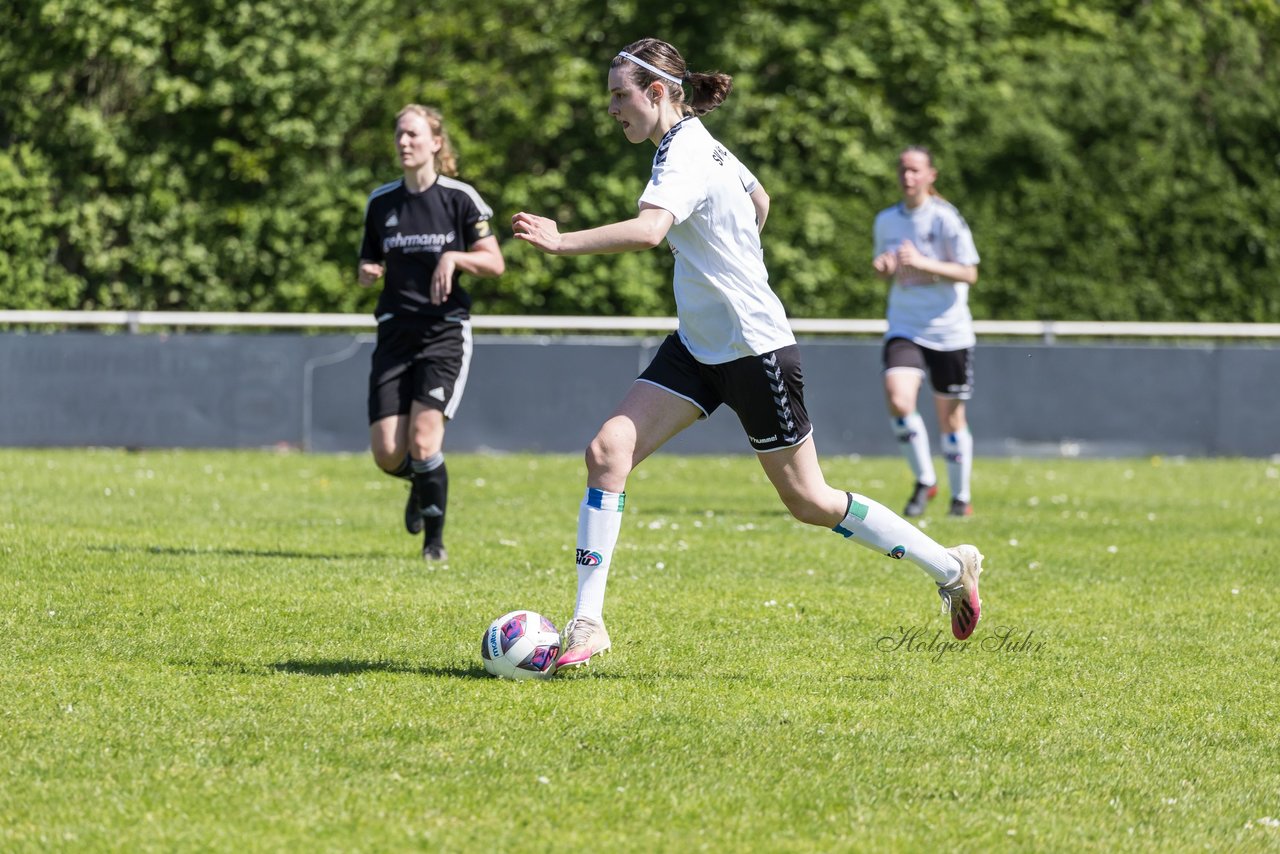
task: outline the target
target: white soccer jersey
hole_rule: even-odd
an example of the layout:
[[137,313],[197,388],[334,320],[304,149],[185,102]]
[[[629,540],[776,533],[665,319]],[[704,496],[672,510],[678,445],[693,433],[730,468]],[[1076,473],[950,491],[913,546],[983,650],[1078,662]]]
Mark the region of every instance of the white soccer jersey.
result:
[[[973,347],[976,341],[968,303],[969,285],[920,272],[895,275],[889,296],[887,338],[906,338],[931,349],[947,351]],[[878,213],[874,226],[874,257],[899,247],[908,238],[922,254],[932,259],[977,266],[980,260],[969,227],[955,207],[942,199],[931,197],[913,211],[901,203]]]
[[695,359],[704,364],[720,364],[747,356],[759,355],[796,343],[782,305],[769,286],[751,195],[758,183],[752,173],[710,135],[698,118],[686,118],[671,128],[663,138],[654,159],[651,179],[639,201],[669,211],[676,220],[666,236],[675,256],[674,288],[681,339]]

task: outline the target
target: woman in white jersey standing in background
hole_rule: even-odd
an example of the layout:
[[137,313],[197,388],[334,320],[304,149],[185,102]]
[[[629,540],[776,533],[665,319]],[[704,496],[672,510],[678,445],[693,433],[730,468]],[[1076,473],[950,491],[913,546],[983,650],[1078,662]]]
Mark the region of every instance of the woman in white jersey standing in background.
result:
[[966,419],[966,402],[972,397],[975,336],[968,301],[969,287],[977,281],[979,258],[969,227],[956,208],[937,194],[934,186],[937,176],[929,150],[912,145],[900,152],[898,172],[903,201],[878,213],[874,225],[874,269],[880,277],[892,281],[888,302],[888,324],[882,356],[884,387],[893,427],[916,481],[903,513],[909,517],[921,516],[938,489],[927,428],[917,409],[919,392],[926,373],[931,381],[952,495],[950,515],[972,515],[971,481],[973,441]]
[[587,489],[580,507],[577,548],[578,588],[574,617],[567,626],[558,669],[582,665],[611,646],[602,615],[605,585],[620,528],[628,473],[665,442],[725,402],[738,415],[753,450],[788,510],[800,521],[830,529],[889,556],[917,563],[937,584],[957,638],[968,638],[979,618],[978,577],[983,556],[970,544],[946,549],[872,499],[828,486],[820,469],[805,407],[799,354],[782,305],[769,286],[759,235],[769,209],[769,197],[749,170],[708,132],[698,117],[718,107],[732,88],[728,75],[690,73],[676,48],[653,38],[631,43],[613,58],[608,76],[609,110],[630,143],[649,141],[658,148],[635,218],[562,235],[553,220],[523,212],[512,217],[515,237],[551,254],[574,255],[651,249],[666,239],[675,255],[674,289],[680,323],[586,449]]
[[443,538],[449,481],[443,453],[445,422],[455,416],[465,388],[471,353],[470,296],[460,282],[461,274],[490,278],[504,273],[504,259],[489,222],[493,212],[472,186],[456,179],[456,158],[438,110],[411,103],[398,112],[394,140],[404,177],[375,189],[368,200],[358,272],[359,285],[366,287],[384,279],[375,314],[378,322],[377,341],[372,358],[368,396],[371,450],[377,465],[388,474],[411,481],[403,522],[409,534],[423,533],[422,558],[430,562],[448,560]]

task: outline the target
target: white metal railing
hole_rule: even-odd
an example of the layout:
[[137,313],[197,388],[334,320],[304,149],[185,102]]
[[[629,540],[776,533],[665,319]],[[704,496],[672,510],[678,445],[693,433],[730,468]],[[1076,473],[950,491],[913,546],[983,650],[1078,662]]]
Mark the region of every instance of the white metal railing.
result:
[[[374,316],[363,314],[138,311],[72,311],[0,310],[0,325],[121,326],[135,332],[144,327],[302,328],[369,329],[376,327]],[[1174,323],[1066,321],[1010,321],[976,320],[974,326],[978,335],[994,335],[1038,337],[1050,342],[1059,337],[1280,338],[1280,323]],[[599,332],[669,332],[677,327],[676,317],[541,316],[482,314],[472,318],[472,328],[498,330],[520,329],[546,333],[582,331]],[[792,319],[792,327],[796,333],[823,334],[882,334],[887,327],[884,319]]]

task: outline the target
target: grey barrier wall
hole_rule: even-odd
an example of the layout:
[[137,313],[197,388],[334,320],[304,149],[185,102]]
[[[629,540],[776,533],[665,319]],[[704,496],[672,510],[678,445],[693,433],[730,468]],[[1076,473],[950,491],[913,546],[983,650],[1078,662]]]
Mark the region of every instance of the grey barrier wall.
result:
[[[0,446],[256,447],[286,445],[322,452],[367,450],[366,382],[373,342],[371,334],[115,334],[68,332],[53,334],[0,333]],[[969,409],[976,454],[1118,456],[1157,454],[1268,456],[1280,453],[1280,347],[1200,344],[1186,346],[980,343],[976,355],[976,395]],[[478,336],[459,417],[449,427],[448,450],[580,452],[654,352],[661,338]],[[818,447],[825,454],[895,454],[879,380],[879,341],[821,338],[802,341],[808,407]],[[733,413],[723,408],[672,441],[670,450],[686,453],[736,453],[750,450]],[[936,436],[936,423],[928,396],[922,394],[921,411]]]

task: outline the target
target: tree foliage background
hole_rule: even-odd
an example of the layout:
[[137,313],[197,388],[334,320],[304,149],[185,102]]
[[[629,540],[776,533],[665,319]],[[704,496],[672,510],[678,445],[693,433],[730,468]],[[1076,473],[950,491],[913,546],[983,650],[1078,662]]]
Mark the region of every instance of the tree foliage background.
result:
[[[571,230],[630,215],[647,176],[652,148],[628,145],[606,111],[605,78],[610,57],[634,38],[653,34],[680,46],[692,68],[734,74],[734,93],[706,124],[758,174],[774,201],[764,240],[773,282],[793,316],[880,316],[885,288],[869,272],[871,222],[876,211],[898,201],[894,158],[904,144],[928,144],[940,170],[939,190],[967,215],[984,261],[972,298],[977,317],[1009,319],[1280,321],[1280,61],[1280,5],[1274,0],[1206,0],[1200,3],[1103,0],[728,0],[674,3],[494,0],[472,5],[375,0],[14,0],[0,10],[0,307],[319,311],[369,311],[375,295],[355,286],[354,270],[365,201],[373,187],[399,176],[390,139],[395,111],[409,101],[439,106],[459,151],[462,173],[496,209],[500,236],[516,210],[543,212]],[[553,259],[507,239],[507,274],[474,285],[478,310],[494,313],[666,314],[673,311],[667,252]]]

